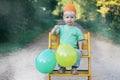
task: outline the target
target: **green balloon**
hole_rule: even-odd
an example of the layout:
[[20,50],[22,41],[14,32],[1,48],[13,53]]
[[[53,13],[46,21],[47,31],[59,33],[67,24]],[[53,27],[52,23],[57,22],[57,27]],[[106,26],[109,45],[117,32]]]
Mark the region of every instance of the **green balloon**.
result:
[[52,72],[56,65],[56,59],[54,51],[50,49],[47,49],[45,50],[39,54],[36,58],[35,63],[37,70],[42,73],[48,73]]
[[74,65],[76,63],[77,59],[77,54],[75,49],[71,46],[67,44],[60,44],[57,49],[56,52],[56,59],[58,64],[64,67],[70,67]]

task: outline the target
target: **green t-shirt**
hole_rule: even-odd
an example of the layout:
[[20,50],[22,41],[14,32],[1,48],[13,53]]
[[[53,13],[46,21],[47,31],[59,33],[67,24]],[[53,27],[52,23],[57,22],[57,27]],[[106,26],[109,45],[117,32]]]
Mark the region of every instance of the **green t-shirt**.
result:
[[75,48],[78,48],[78,42],[84,39],[84,37],[80,29],[74,26],[62,25],[60,25],[60,28],[55,31],[55,33],[60,35],[60,43],[64,43],[69,44]]

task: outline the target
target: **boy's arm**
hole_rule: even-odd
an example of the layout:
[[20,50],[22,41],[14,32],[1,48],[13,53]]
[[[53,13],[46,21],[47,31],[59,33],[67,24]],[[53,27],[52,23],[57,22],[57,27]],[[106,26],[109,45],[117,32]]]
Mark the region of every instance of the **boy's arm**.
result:
[[53,35],[54,33],[59,27],[59,25],[55,25],[53,29],[52,28],[51,32]]

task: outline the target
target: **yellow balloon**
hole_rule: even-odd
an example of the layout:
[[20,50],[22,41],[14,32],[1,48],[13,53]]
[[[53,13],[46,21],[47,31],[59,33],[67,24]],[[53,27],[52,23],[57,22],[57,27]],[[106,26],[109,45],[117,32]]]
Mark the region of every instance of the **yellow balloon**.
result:
[[70,45],[66,44],[60,44],[57,49],[56,52],[56,59],[58,64],[64,67],[69,67],[73,66],[76,62],[77,60],[77,56],[78,56],[75,49]]

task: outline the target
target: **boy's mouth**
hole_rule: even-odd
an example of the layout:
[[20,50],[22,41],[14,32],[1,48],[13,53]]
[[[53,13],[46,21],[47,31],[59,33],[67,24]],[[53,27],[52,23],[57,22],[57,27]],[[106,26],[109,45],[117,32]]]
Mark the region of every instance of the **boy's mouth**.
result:
[[73,22],[69,22],[67,23],[71,23]]

